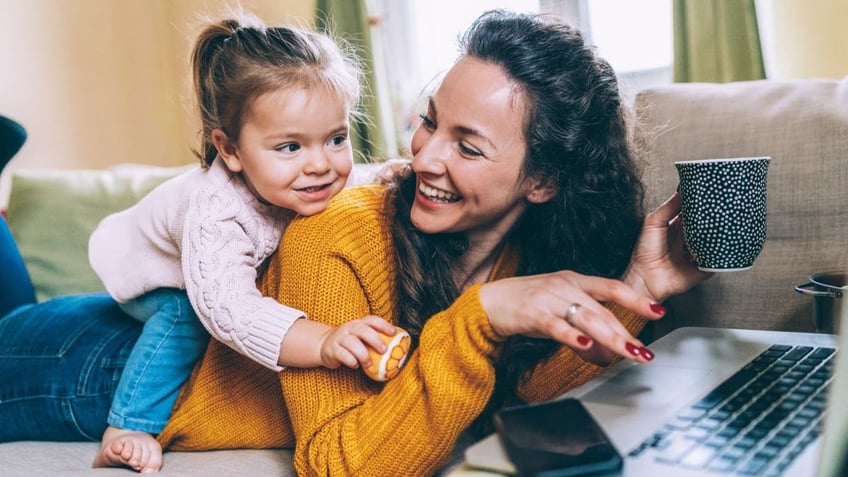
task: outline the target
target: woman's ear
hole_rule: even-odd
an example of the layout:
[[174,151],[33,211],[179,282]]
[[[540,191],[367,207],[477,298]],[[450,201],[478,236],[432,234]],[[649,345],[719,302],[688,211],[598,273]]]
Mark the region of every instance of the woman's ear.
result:
[[214,129],[211,134],[211,140],[218,152],[220,158],[223,159],[229,170],[235,173],[243,170],[238,155],[237,145],[231,140],[223,130],[219,129]]
[[551,179],[540,181],[534,179],[533,184],[526,195],[527,200],[532,203],[539,204],[547,202],[555,197],[558,189],[558,186],[555,180]]

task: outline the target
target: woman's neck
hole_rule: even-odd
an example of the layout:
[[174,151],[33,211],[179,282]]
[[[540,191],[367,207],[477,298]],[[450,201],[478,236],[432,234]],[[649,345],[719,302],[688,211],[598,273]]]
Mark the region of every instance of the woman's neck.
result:
[[475,284],[486,282],[489,278],[493,268],[503,249],[504,241],[498,241],[490,244],[486,243],[473,243],[460,259],[454,276],[454,280],[460,292],[464,291],[468,288]]

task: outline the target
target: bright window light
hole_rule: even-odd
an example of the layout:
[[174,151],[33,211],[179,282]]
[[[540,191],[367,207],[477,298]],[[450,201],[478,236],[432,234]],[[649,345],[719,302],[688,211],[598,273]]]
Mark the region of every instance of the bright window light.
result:
[[599,54],[607,60],[619,74],[666,67],[673,63],[673,31],[671,5],[671,0],[589,0],[589,23],[591,42],[597,46]]
[[537,12],[539,8],[539,0],[415,0],[410,3],[410,12],[415,24],[415,33],[413,41],[413,54],[418,58],[419,82],[428,82],[435,76],[449,69],[458,54],[457,39],[482,12],[492,9],[501,8],[521,12]]

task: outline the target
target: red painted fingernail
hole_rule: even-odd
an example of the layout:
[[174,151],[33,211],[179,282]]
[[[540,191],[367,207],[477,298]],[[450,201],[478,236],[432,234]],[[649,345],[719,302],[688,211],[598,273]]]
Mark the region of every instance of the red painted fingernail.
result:
[[578,343],[582,346],[587,346],[590,344],[591,340],[587,336],[583,335],[578,335],[577,340]]
[[626,350],[630,353],[635,356],[639,356],[640,354],[640,348],[633,344],[628,342],[625,345]]
[[654,353],[647,348],[645,347],[641,347],[640,349],[640,353],[646,360],[650,361],[655,357]]
[[651,303],[650,307],[652,311],[658,314],[665,314],[666,310],[663,306],[657,303]]

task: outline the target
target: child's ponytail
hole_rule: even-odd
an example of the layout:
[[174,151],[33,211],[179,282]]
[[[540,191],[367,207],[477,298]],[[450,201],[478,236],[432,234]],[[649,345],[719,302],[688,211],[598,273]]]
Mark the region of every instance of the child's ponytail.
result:
[[217,86],[212,75],[213,67],[219,52],[224,44],[237,30],[240,26],[237,20],[230,19],[208,25],[198,36],[192,54],[191,60],[195,98],[201,123],[201,149],[195,152],[204,167],[210,166],[217,154],[217,150],[211,140],[211,134],[214,129],[221,128],[216,100],[216,94]]

